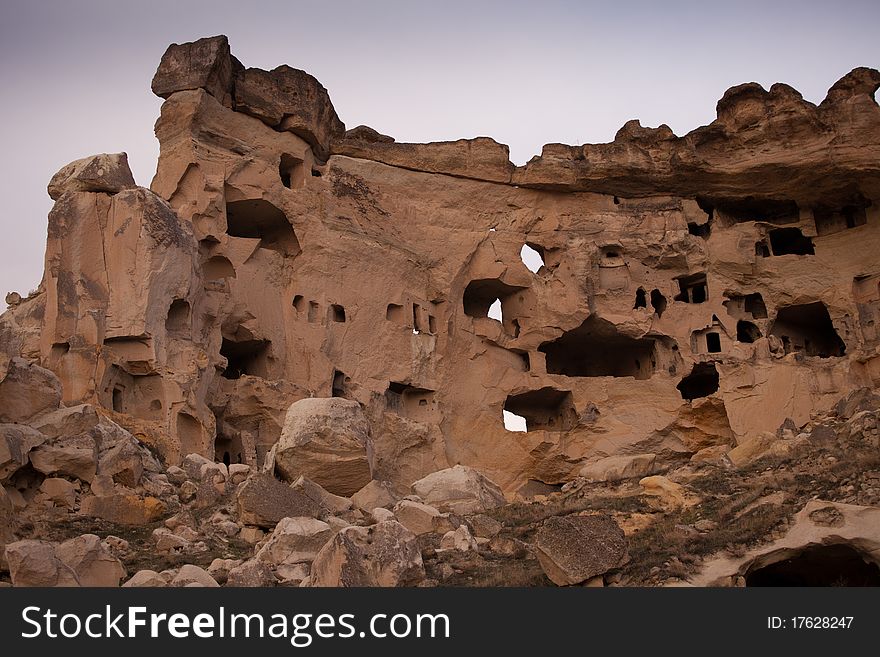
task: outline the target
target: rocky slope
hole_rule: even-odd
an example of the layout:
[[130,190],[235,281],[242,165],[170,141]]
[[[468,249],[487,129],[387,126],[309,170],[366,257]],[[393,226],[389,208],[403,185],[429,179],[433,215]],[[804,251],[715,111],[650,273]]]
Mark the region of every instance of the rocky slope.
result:
[[[346,131],[321,83],[297,68],[247,69],[232,56],[225,36],[168,47],[153,80],[153,91],[165,99],[156,129],[162,152],[150,190],[135,185],[124,154],[102,154],[71,163],[53,176],[44,280],[28,299],[10,292],[0,326],[0,573],[15,585],[528,585],[871,583],[878,574],[878,427],[880,275],[880,110],[874,98],[880,72],[858,68],[840,79],[817,107],[786,85],[734,87],[719,101],[717,120],[684,136],[627,122],[610,145],[552,146],[521,168],[509,163],[506,147],[488,138],[404,145],[363,125]],[[521,416],[526,431],[506,430],[502,412]]]

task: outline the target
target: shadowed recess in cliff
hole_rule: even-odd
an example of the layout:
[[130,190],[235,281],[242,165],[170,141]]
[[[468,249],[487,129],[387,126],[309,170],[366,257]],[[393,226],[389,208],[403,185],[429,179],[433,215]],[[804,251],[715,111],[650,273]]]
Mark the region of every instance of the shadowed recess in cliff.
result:
[[606,320],[592,316],[578,327],[566,332],[555,340],[542,343],[539,347],[539,351],[546,353],[547,373],[576,377],[632,377],[645,380],[653,375],[656,364],[656,341],[650,338],[633,338],[619,333],[616,326]]

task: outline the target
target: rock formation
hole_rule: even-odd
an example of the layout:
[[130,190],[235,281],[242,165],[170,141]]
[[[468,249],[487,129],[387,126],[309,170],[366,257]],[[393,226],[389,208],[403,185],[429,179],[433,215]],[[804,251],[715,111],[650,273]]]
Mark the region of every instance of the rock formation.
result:
[[[880,367],[880,111],[875,98],[880,72],[859,68],[841,78],[817,107],[786,84],[734,86],[717,104],[717,120],[682,137],[631,120],[608,145],[550,145],[523,167],[511,165],[506,146],[484,137],[426,144],[400,143],[363,125],[347,131],[320,82],[288,65],[267,71],[242,66],[222,36],[168,47],[151,85],[164,102],[156,127],[161,156],[150,190],[134,184],[125,153],[96,155],[69,164],[53,176],[44,279],[27,299],[10,292],[0,327],[0,516],[32,520],[2,524],[0,562],[15,582],[71,584],[117,579],[119,563],[140,568],[128,585],[410,584],[453,581],[487,548],[529,567],[492,583],[590,583],[610,570],[635,583],[664,581],[626,561],[626,538],[649,527],[628,518],[595,515],[606,509],[584,490],[638,497],[655,521],[698,509],[706,498],[691,486],[705,468],[741,472],[769,459],[804,459],[835,440],[810,427],[821,417],[853,418],[837,401],[861,399],[863,413],[875,413]],[[168,558],[201,555],[186,573],[141,562],[136,547],[84,538],[128,525],[154,525],[154,540]],[[61,540],[80,540],[100,575],[70,564]],[[92,518],[96,526],[81,537],[52,534],[66,517]],[[522,530],[516,505],[525,499],[539,506]],[[505,429],[504,412],[520,416],[526,431]],[[195,509],[214,513],[207,525],[192,518]],[[234,535],[238,551],[217,547]]]

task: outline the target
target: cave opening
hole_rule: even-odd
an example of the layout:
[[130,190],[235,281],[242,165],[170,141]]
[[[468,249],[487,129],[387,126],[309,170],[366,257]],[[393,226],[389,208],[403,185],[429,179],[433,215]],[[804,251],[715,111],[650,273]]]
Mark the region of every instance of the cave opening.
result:
[[647,296],[646,292],[643,288],[639,287],[636,292],[635,302],[633,308],[636,309],[643,308],[647,308]]
[[508,395],[502,410],[525,419],[526,431],[544,430],[551,431],[566,431],[572,429],[577,423],[577,415],[571,392],[546,387],[539,389],[515,395]]
[[696,304],[703,303],[708,300],[708,291],[707,278],[705,273],[698,273],[692,275],[680,277],[676,279],[679,285],[680,293],[673,298],[677,301]]
[[542,343],[538,349],[546,355],[547,373],[576,377],[634,377],[638,379],[648,379],[653,375],[656,364],[656,341],[649,338],[633,338],[619,333],[615,325],[592,315],[578,327],[568,331],[555,340]]
[[793,227],[776,229],[769,231],[768,235],[773,256],[792,255],[814,255],[815,251],[813,243],[811,239],[803,235],[801,229]]
[[263,199],[248,199],[250,200],[231,201],[226,204],[227,218],[227,234],[232,237],[260,239],[259,247],[275,251],[285,256],[293,256],[299,254],[301,249],[293,229],[285,214],[273,204]]
[[230,260],[223,256],[217,255],[210,258],[203,263],[203,270],[206,281],[213,281],[236,277],[236,272]]
[[769,332],[781,340],[786,354],[799,351],[809,356],[818,356],[823,358],[843,356],[846,350],[846,345],[835,330],[826,306],[821,301],[807,304],[795,305],[780,308]]
[[727,224],[757,221],[778,224],[797,223],[800,219],[800,213],[797,203],[790,200],[768,199],[758,199],[750,197],[744,199],[722,200],[714,203],[714,209],[721,218],[725,219]]
[[705,336],[707,349],[708,353],[719,353],[722,351],[720,334],[716,332],[708,332]]
[[412,385],[407,383],[391,381],[386,389],[385,396],[386,409],[404,417],[417,421],[428,421],[432,419],[436,408],[435,391],[430,389]]
[[165,326],[167,334],[177,334],[184,333],[189,329],[190,321],[190,304],[184,299],[175,299],[171,304],[166,319]]
[[659,318],[661,318],[667,306],[667,301],[665,296],[657,289],[653,289],[650,294],[651,305]]
[[223,338],[221,346],[220,355],[227,359],[227,365],[222,374],[225,379],[237,379],[244,375],[267,377],[270,340],[253,339],[238,341]]
[[866,207],[870,206],[870,201],[859,197],[855,202],[840,206],[817,205],[813,209],[813,214],[816,227],[817,235],[821,237],[857,227],[867,223]]
[[753,343],[762,336],[758,327],[752,322],[745,320],[738,320],[736,327],[736,340],[743,343]]
[[215,452],[214,458],[216,462],[223,462],[227,467],[232,464],[240,464],[245,463],[241,438],[222,434],[218,434],[215,440],[214,452]]
[[284,186],[289,189],[295,189],[303,187],[305,183],[305,177],[304,164],[302,160],[284,152],[280,158],[279,169],[279,175]]
[[696,363],[689,374],[682,378],[677,387],[683,399],[690,401],[699,398],[706,397],[718,391],[719,387],[719,375],[714,363]]
[[880,568],[876,563],[868,561],[859,551],[847,544],[811,545],[793,557],[748,570],[745,575],[746,587],[763,587],[767,586],[782,587],[794,586],[833,587],[873,587],[880,586]]
[[344,306],[337,304],[330,304],[329,311],[329,317],[332,322],[341,323],[346,323],[346,315]]

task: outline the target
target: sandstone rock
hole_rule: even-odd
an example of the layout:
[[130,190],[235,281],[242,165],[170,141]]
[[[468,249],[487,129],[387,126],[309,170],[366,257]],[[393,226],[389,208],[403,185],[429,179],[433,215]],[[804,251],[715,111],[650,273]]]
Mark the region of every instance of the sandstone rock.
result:
[[0,424],[0,481],[5,481],[18,470],[29,462],[29,452],[46,441],[46,437],[39,432],[25,425],[11,424]]
[[396,499],[392,492],[386,484],[376,480],[372,480],[350,497],[354,505],[363,510],[369,512],[378,507],[387,507],[395,503]]
[[151,88],[155,95],[165,98],[176,92],[202,88],[227,106],[231,105],[234,69],[241,66],[231,55],[227,36],[219,36],[200,39],[190,43],[170,45],[164,54],[153,78]]
[[418,585],[425,577],[424,567],[415,535],[397,522],[389,521],[366,527],[350,527],[342,530],[320,550],[312,565],[311,582],[313,586],[351,587],[370,586],[393,587]]
[[354,507],[352,501],[348,498],[332,494],[316,483],[301,475],[298,479],[291,484],[291,488],[304,494],[331,514],[341,513]]
[[474,537],[482,538],[486,538],[490,539],[494,537],[502,530],[503,526],[500,522],[484,514],[478,514],[468,518],[468,523],[472,529]]
[[281,66],[271,71],[249,68],[238,72],[235,77],[235,92],[234,105],[236,110],[255,116],[269,125],[295,134],[309,143],[321,159],[325,158],[329,151],[330,139],[345,132],[345,127],[336,114],[326,89],[312,76],[303,71],[286,66]]
[[217,558],[212,561],[207,570],[209,574],[213,578],[221,585],[225,583],[229,575],[229,572],[243,563],[243,560],[239,559],[223,559]]
[[377,507],[372,510],[370,514],[374,523],[379,523],[387,521],[391,521],[395,520],[395,515],[391,510],[381,507]]
[[81,504],[81,514],[85,516],[93,516],[113,523],[129,525],[142,525],[154,522],[164,514],[166,506],[162,501],[149,496],[143,497],[127,494],[118,494],[101,497],[93,496],[84,497]]
[[555,583],[560,586],[578,584],[621,565],[626,555],[627,545],[624,533],[611,517],[603,514],[585,516],[577,515],[549,518],[535,536],[534,544],[538,558],[545,573]]
[[431,506],[409,500],[402,500],[393,507],[393,515],[402,525],[415,534],[419,535],[432,532],[435,518],[441,514],[438,510]]
[[312,518],[302,517],[283,518],[275,528],[261,549],[256,554],[257,559],[276,566],[283,564],[309,563],[313,561],[317,553],[332,537],[334,533],[330,526],[326,523]]
[[86,534],[61,543],[55,549],[56,556],[75,572],[80,585],[91,587],[118,587],[121,579],[126,575],[123,565],[102,543],[100,538],[93,534]]
[[412,488],[424,501],[440,510],[463,514],[484,512],[505,504],[505,499],[499,487],[475,469],[460,465],[431,474],[414,483]]
[[23,423],[39,414],[57,409],[61,401],[61,384],[58,378],[53,372],[21,358],[11,358],[5,377],[0,382],[0,423]]
[[66,165],[53,176],[48,186],[48,192],[52,200],[58,200],[65,192],[102,192],[112,194],[136,187],[128,162],[126,152],[115,154],[99,154],[77,160]]
[[233,587],[267,587],[276,585],[277,579],[269,565],[264,562],[258,560],[252,559],[236,567],[229,571],[226,586]]
[[651,474],[656,466],[656,454],[636,454],[607,457],[587,464],[579,471],[578,475],[585,478],[589,481],[605,482],[612,481],[617,481],[630,478],[642,478]]
[[456,530],[448,532],[442,537],[440,544],[441,549],[451,549],[465,552],[478,549],[478,544],[470,532],[466,525],[461,525]]
[[78,587],[80,583],[74,570],[56,556],[56,549],[54,545],[48,542],[33,540],[24,540],[6,545],[6,557],[13,586],[18,587]]
[[274,449],[274,470],[289,481],[303,475],[313,480],[331,493],[346,496],[354,494],[371,480],[369,459],[370,455],[369,426],[358,403],[340,398],[311,398],[294,402],[288,411],[281,437]]
[[63,436],[70,436],[83,433],[96,426],[99,422],[99,418],[94,406],[90,404],[81,404],[73,406],[65,407],[43,414],[29,422],[31,426],[49,438],[57,438]]
[[152,570],[140,570],[133,575],[129,580],[122,584],[123,588],[158,587],[167,587],[169,583],[156,572]]
[[39,496],[54,505],[72,510],[75,506],[76,500],[76,489],[74,485],[65,479],[57,478],[46,478],[40,486],[39,491]]
[[171,587],[183,587],[195,585],[201,587],[219,587],[218,583],[203,569],[194,565],[188,564],[181,567],[170,583]]
[[230,481],[233,485],[237,485],[243,482],[248,476],[250,472],[250,466],[243,464],[231,464],[228,469]]
[[3,486],[0,486],[0,568],[8,569],[5,554],[5,546],[15,540],[12,529],[13,518],[14,510],[12,502]]
[[727,452],[727,457],[735,467],[744,467],[765,455],[768,450],[779,440],[776,435],[769,432],[765,432],[747,439],[732,449]]
[[645,477],[639,481],[643,494],[648,496],[654,498],[661,507],[670,510],[678,509],[690,505],[694,501],[683,486],[670,480],[666,476],[654,475],[656,476]]
[[273,528],[285,517],[310,517],[315,518],[322,514],[322,508],[306,495],[283,484],[269,475],[258,475],[247,480],[238,491],[238,510],[241,523],[262,527]]
[[88,447],[87,440],[83,446],[67,446],[43,445],[31,451],[29,457],[31,463],[36,470],[46,475],[64,475],[78,478],[89,483],[94,477],[97,471],[96,456],[94,445]]

